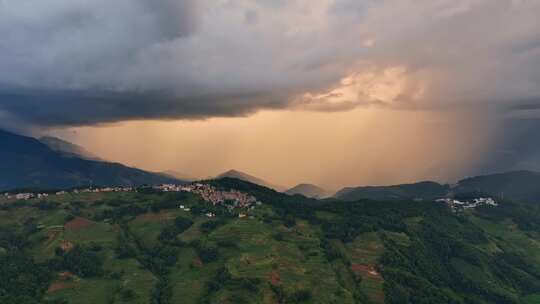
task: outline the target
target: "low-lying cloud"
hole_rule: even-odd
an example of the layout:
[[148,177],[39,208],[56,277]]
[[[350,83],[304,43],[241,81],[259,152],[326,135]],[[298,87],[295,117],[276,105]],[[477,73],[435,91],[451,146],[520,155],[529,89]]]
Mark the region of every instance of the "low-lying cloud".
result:
[[540,97],[540,2],[524,0],[387,0],[383,1],[333,0],[250,1],[246,0],[115,0],[0,0],[0,111],[30,124],[41,126],[87,125],[136,119],[195,119],[222,116],[248,115],[261,109],[292,108],[319,111],[344,111],[361,106],[381,106],[408,109],[454,110],[460,108],[497,110],[519,105],[520,101]]

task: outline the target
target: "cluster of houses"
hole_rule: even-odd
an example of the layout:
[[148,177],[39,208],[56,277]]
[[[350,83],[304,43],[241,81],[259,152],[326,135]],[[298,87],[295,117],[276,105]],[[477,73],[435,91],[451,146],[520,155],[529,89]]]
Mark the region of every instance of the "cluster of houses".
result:
[[163,185],[155,186],[154,189],[160,190],[164,192],[191,192],[192,187],[189,186],[191,185],[184,185],[166,184],[161,184]]
[[[73,193],[77,194],[78,193],[97,193],[124,192],[129,192],[134,191],[134,188],[130,187],[106,187],[102,188],[90,188],[78,190],[77,189],[73,190]],[[67,192],[62,191],[55,194],[64,194]]]
[[45,198],[49,196],[49,194],[45,193],[15,193],[17,194],[4,193],[4,198],[10,200],[10,199],[21,200],[28,200],[36,198],[42,199],[40,198]]
[[[256,205],[261,205],[262,203],[258,201],[255,197],[246,193],[237,190],[221,191],[210,185],[199,183],[192,183],[194,184],[183,185],[165,184],[155,187],[157,189],[166,192],[190,192],[198,195],[205,201],[215,206],[218,205],[225,207],[231,212],[235,209],[244,209],[253,210]],[[183,205],[179,205],[180,209],[187,212],[191,211],[190,207]],[[216,214],[209,212],[204,215],[210,218],[216,217]],[[238,218],[245,218],[249,216],[245,213],[238,213]]]
[[182,211],[190,212],[191,210],[190,208],[184,205],[179,205],[179,209],[184,210]]
[[494,199],[490,197],[484,198],[475,198],[471,200],[467,200],[461,201],[456,199],[450,198],[445,198],[437,199],[436,202],[443,203],[447,205],[454,211],[462,210],[467,209],[473,209],[477,207],[486,205],[491,206],[498,206],[498,203]]
[[[191,184],[183,185],[165,184],[154,187],[155,189],[166,192],[189,192],[200,196],[205,201],[215,206],[219,205],[224,207],[231,211],[235,209],[244,209],[252,210],[257,205],[263,204],[253,196],[243,192],[235,190],[223,191],[216,188],[210,185],[201,183],[193,183]],[[136,191],[131,187],[106,187],[102,188],[96,188],[76,189],[69,191],[60,191],[52,194],[42,193],[18,193],[14,194],[8,193],[4,193],[4,198],[9,199],[21,200],[40,199],[55,195],[64,195],[70,193],[92,193],[125,192]],[[190,207],[183,205],[179,205],[179,208],[187,212],[191,211]],[[216,216],[214,213],[207,213],[206,216],[212,218]],[[240,213],[238,217],[242,218],[247,217],[246,213]]]
[[70,193],[76,193],[74,194],[83,193],[97,193],[106,192],[104,193],[111,192],[129,192],[135,190],[130,187],[105,187],[103,188],[93,188],[79,189],[75,189],[71,191],[59,191],[51,194],[47,193],[34,193],[30,192],[18,193],[4,193],[3,196],[5,199],[12,200],[24,200],[37,199],[43,199],[53,195],[64,195]]
[[246,208],[258,203],[256,197],[240,191],[234,190],[225,191],[219,190],[209,184],[195,183],[191,184],[178,186],[179,185],[166,184],[158,186],[155,188],[167,192],[190,192],[198,195],[205,201],[213,204],[214,205],[222,205],[227,202],[226,206],[229,208]]

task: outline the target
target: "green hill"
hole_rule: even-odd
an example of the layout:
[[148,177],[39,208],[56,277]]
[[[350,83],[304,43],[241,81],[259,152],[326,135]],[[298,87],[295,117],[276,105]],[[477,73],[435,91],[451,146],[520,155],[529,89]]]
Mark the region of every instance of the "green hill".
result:
[[295,195],[297,194],[312,198],[325,198],[331,195],[324,189],[318,186],[311,184],[300,184],[284,192],[287,194],[291,195]]
[[528,171],[517,171],[511,172],[474,177],[465,179],[459,182],[457,186],[453,191],[456,193],[481,192],[490,194],[497,197],[505,197],[513,200],[531,203],[540,203],[540,173]]
[[405,184],[389,186],[370,186],[351,188],[344,188],[335,194],[335,198],[347,201],[353,201],[362,199],[383,200],[401,200],[424,199],[428,200],[447,195],[449,189],[449,185],[443,185],[433,182],[426,181],[412,184]]
[[[342,303],[504,303],[527,304],[538,303],[540,295],[540,210],[537,206],[503,202],[497,207],[485,207],[456,214],[442,204],[427,202],[382,201],[376,205],[371,201],[320,201],[299,196],[291,196],[239,180],[226,178],[207,182],[219,190],[235,189],[254,196],[262,203],[249,208],[231,209],[206,203],[197,195],[190,193],[170,193],[141,188],[137,192],[115,193],[85,193],[50,196],[46,200],[10,201],[0,198],[0,303]],[[206,213],[214,213],[215,217],[209,218]]]
[[232,178],[241,180],[255,184],[279,191],[284,191],[285,189],[284,187],[277,185],[272,184],[262,179],[246,173],[236,170],[229,170],[229,171],[222,173],[215,177],[216,179],[227,178]]
[[529,203],[536,203],[540,202],[540,173],[528,171],[516,171],[510,172],[472,177],[461,180],[453,186],[443,185],[433,182],[421,182],[417,183],[387,186],[370,186],[349,188],[345,188],[336,193],[334,197],[341,200],[349,201],[353,201],[361,199],[384,200],[409,200],[416,199],[431,200],[445,196],[492,196],[497,198]]

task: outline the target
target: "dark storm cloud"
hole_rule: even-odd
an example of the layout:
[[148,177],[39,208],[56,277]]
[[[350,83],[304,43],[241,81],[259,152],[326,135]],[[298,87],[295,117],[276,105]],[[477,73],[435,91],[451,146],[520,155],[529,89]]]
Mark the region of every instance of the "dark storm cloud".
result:
[[[136,119],[183,119],[243,115],[265,108],[301,107],[304,101],[308,110],[326,111],[347,110],[358,106],[377,105],[408,109],[449,109],[465,107],[506,109],[521,100],[540,95],[539,1],[518,0],[387,0],[383,1],[331,0],[250,1],[246,0],[0,0],[0,114],[39,125],[76,125]],[[320,98],[331,95],[343,78],[355,74],[357,92],[348,92],[346,100]],[[386,75],[395,67],[403,67],[405,72],[397,80]],[[402,89],[388,101],[382,90]]]
[[507,109],[507,111],[511,112],[520,111],[535,110],[540,109],[540,97],[536,97],[538,98],[532,98],[519,100],[515,100]]
[[196,1],[163,0],[159,1],[135,0],[118,0],[114,1],[96,0],[87,0],[7,1],[0,1],[0,68],[0,84],[25,86],[30,88],[43,87],[54,89],[90,89],[94,87],[121,87],[118,79],[144,50],[155,45],[187,36],[195,30],[197,22],[197,8]]
[[540,118],[529,118],[527,119],[507,119],[502,123],[495,142],[492,149],[486,153],[482,161],[478,163],[476,167],[471,168],[471,174],[480,174],[518,170],[533,170],[540,171],[540,141],[536,140],[540,127]]
[[[62,91],[26,90],[0,93],[0,100],[2,100],[2,107],[5,111],[23,119],[18,121],[10,120],[10,126],[22,123],[45,126],[77,126],[113,122],[121,120],[156,119],[203,119],[217,116],[222,117],[247,115],[252,113],[261,107],[270,109],[275,108],[282,108],[287,104],[282,101],[287,100],[286,95],[253,93],[240,95],[218,96],[206,95],[186,97],[178,97],[174,95],[154,92],[142,93],[126,93],[83,91]],[[217,98],[220,102],[216,103]]]

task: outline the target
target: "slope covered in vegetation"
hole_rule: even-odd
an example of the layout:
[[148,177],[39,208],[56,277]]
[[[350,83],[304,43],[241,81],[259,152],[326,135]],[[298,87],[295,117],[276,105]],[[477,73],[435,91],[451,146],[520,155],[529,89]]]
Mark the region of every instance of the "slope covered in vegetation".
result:
[[168,193],[147,189],[125,193],[84,193],[53,196],[46,199],[3,203],[0,214],[0,303],[316,303],[537,303],[540,296],[540,210],[533,205],[505,202],[496,207],[484,207],[462,213],[453,213],[445,205],[429,202],[322,201],[287,195],[234,178],[207,182],[219,189],[234,189],[252,194],[263,203],[247,209],[232,209],[208,204],[192,193]]

